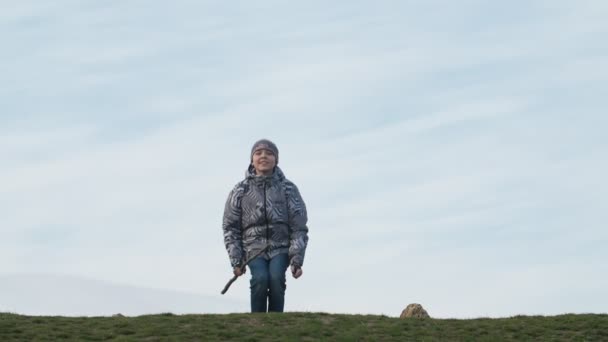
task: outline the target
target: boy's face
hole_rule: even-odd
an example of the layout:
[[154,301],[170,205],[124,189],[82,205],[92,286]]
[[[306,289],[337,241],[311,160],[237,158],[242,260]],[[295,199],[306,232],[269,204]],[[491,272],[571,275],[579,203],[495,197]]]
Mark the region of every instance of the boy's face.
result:
[[265,149],[260,149],[255,151],[253,155],[253,159],[252,163],[256,171],[256,175],[268,175],[272,174],[273,170],[276,165],[276,157],[272,151]]

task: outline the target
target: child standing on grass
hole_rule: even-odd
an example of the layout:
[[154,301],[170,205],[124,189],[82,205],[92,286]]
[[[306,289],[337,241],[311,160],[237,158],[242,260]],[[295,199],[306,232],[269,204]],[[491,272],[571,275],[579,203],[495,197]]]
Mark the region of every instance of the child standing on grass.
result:
[[[223,229],[225,245],[229,256],[234,275],[240,276],[246,272],[246,262],[251,272],[251,312],[283,312],[286,285],[285,272],[291,265],[291,273],[296,280],[303,274],[302,267],[308,240],[307,213],[305,204],[295,184],[286,179],[278,164],[279,151],[275,144],[269,140],[263,139],[256,142],[251,149],[250,164],[246,172],[245,179],[238,183],[229,194],[225,207],[223,219]],[[252,260],[250,258],[260,253],[264,251]]]

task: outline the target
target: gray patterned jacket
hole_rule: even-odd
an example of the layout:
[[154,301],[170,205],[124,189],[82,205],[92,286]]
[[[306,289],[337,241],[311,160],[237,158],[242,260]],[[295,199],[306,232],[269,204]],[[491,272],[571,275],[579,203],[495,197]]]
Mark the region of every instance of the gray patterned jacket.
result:
[[295,184],[285,178],[283,173],[277,165],[272,176],[256,176],[254,170],[251,165],[246,172],[246,178],[235,186],[229,194],[225,207],[223,219],[223,226],[224,240],[232,267],[241,266],[245,260],[268,245],[268,249],[263,256],[268,259],[282,253],[288,253],[291,265],[302,266],[308,240],[307,213],[305,204]]

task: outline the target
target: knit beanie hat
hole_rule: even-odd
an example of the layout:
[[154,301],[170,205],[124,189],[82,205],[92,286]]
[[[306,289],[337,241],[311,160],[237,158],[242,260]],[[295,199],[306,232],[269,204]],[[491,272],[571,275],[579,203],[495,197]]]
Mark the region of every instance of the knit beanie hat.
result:
[[279,152],[277,147],[272,141],[265,139],[261,139],[254,143],[254,144],[251,150],[250,160],[253,161],[253,154],[257,151],[263,149],[265,149],[273,152],[275,156],[276,160],[276,164],[278,165],[279,157]]

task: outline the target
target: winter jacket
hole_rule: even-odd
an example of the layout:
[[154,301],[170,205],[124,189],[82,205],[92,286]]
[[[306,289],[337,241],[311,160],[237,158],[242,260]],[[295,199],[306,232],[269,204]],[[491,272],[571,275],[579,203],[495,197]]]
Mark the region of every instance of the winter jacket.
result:
[[307,213],[305,204],[295,184],[285,178],[278,165],[271,176],[257,176],[251,164],[246,173],[246,177],[233,188],[228,197],[224,210],[223,223],[224,240],[232,267],[240,266],[253,255],[268,246],[263,256],[268,259],[282,253],[288,253],[291,265],[302,266],[308,240]]

